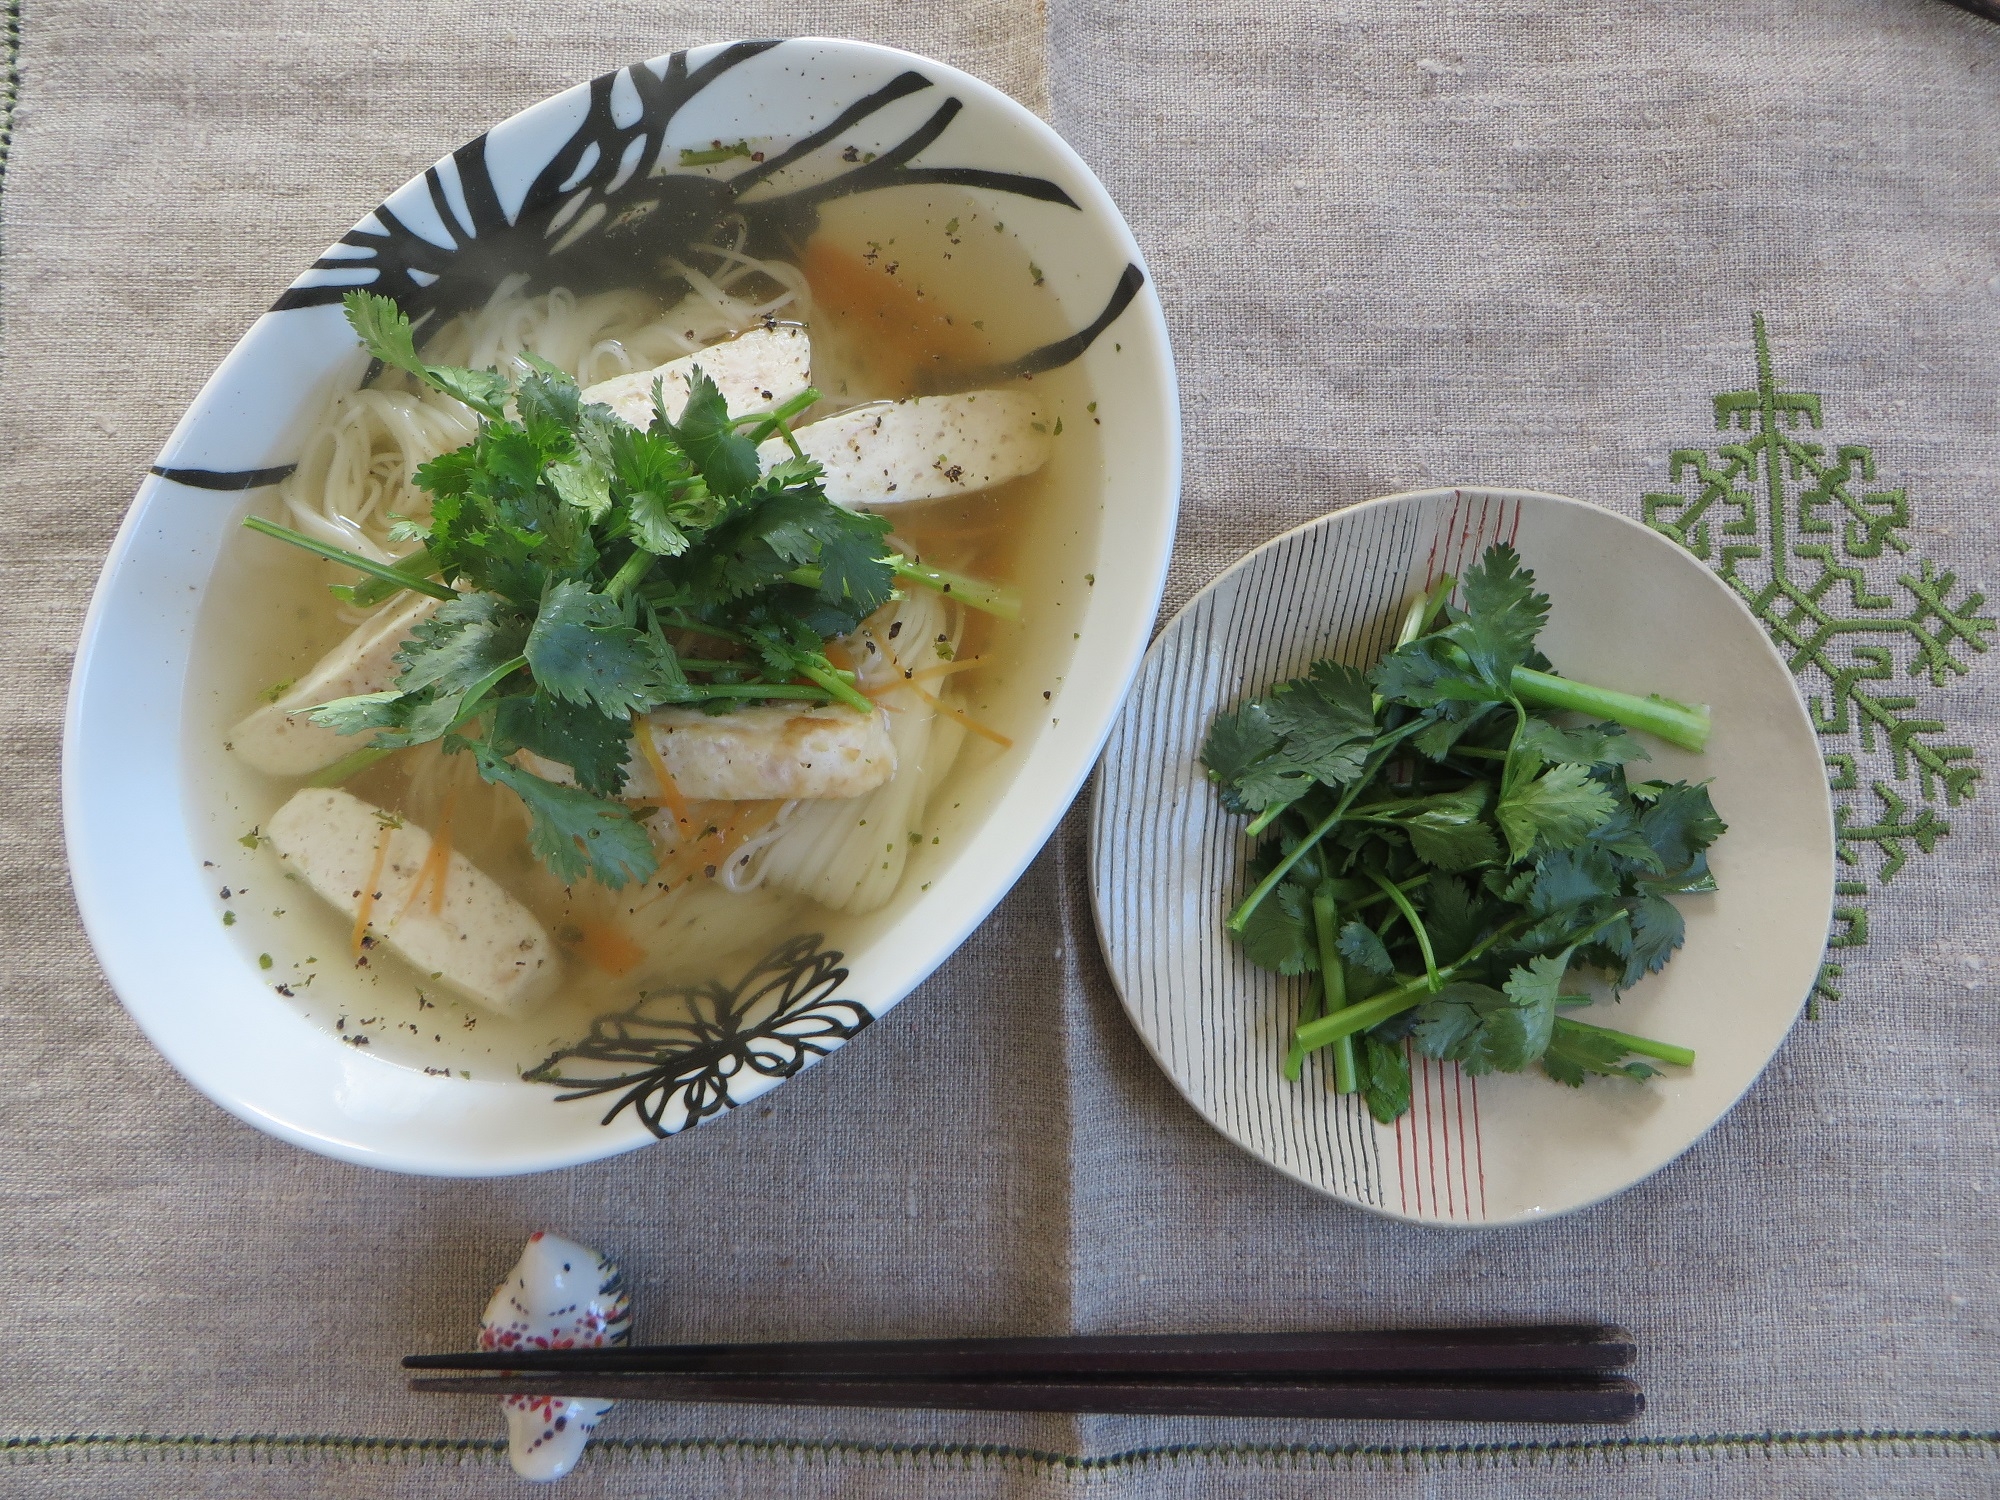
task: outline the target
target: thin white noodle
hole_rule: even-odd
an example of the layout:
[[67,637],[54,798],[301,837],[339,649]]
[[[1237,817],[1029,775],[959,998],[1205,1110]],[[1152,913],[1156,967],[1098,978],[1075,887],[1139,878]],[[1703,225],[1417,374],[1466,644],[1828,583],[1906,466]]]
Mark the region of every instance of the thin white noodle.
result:
[[807,896],[832,910],[861,914],[885,905],[899,886],[914,836],[923,837],[927,799],[949,770],[963,741],[963,728],[907,683],[895,662],[910,671],[925,663],[940,638],[952,652],[961,634],[957,608],[927,590],[916,590],[870,619],[849,643],[860,648],[856,669],[861,689],[876,695],[882,707],[902,710],[890,716],[889,731],[897,752],[898,772],[887,784],[859,798],[801,802],[777,837],[757,851],[744,873],[774,888]]

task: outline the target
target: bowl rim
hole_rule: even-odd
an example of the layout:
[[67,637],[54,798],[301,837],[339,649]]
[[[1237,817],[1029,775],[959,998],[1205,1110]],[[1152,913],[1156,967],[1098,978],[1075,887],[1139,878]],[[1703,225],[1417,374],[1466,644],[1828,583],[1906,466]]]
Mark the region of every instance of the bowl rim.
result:
[[[1148,1027],[1143,1023],[1112,958],[1103,888],[1096,876],[1107,781],[1100,776],[1093,789],[1089,819],[1090,894],[1093,924],[1119,1006],[1151,1059],[1183,1102],[1217,1135],[1264,1166],[1334,1202],[1396,1222],[1427,1229],[1481,1232],[1561,1219],[1607,1202],[1666,1170],[1711,1133],[1764,1077],[1798,1024],[1813,993],[1808,979],[1771,1051],[1709,1120],[1667,1155],[1634,1176],[1591,1197],[1550,1210],[1536,1209],[1504,1217],[1460,1219],[1411,1213],[1346,1196],[1239,1139],[1190,1096]],[[1192,594],[1160,629],[1145,654],[1142,671],[1166,645],[1175,628],[1207,598],[1257,560],[1309,532],[1357,513],[1443,498],[1462,492],[1584,509],[1672,548],[1673,542],[1630,516],[1576,497],[1507,484],[1468,482],[1394,492],[1331,510],[1277,534],[1234,559]],[[1746,603],[1690,555],[1688,560],[1717,585],[1717,596],[1728,599],[1768,665],[1776,667],[1792,688],[1790,706],[1818,743],[1796,676]],[[1818,803],[1824,847],[1825,912],[1821,927],[1830,930],[1836,898],[1837,848],[1830,791]]]
[[[1125,557],[1139,566],[1131,582],[1148,604],[1100,621],[1100,651],[1122,659],[1114,691],[1063,716],[1094,717],[1087,734],[1065,736],[1061,780],[1037,778],[1033,790],[1042,815],[1014,826],[1006,838],[1012,853],[980,882],[981,896],[959,903],[915,961],[904,963],[888,993],[859,1002],[877,1019],[923,984],[1010,892],[1069,811],[1092,771],[1141,665],[1164,592],[1178,520],[1183,449],[1177,375],[1158,288],[1129,225],[1092,169],[1049,123],[992,84],[936,59],[876,43],[816,36],[781,38],[778,48],[919,69],[936,84],[999,111],[1024,133],[1033,148],[1067,171],[1086,220],[1143,273],[1144,281],[1125,312],[1144,321],[1153,345],[1134,375],[1163,430],[1158,493],[1146,506],[1154,521],[1143,547],[1121,545]],[[472,1167],[440,1159],[420,1138],[395,1145],[360,1144],[293,1123],[244,1098],[215,1076],[213,1038],[203,1046],[182,1036],[147,993],[156,959],[132,950],[119,900],[89,846],[91,786],[84,763],[85,718],[105,651],[104,636],[119,577],[167,480],[155,474],[143,479],[122,518],[101,566],[78,636],[62,722],[61,803],[66,860],[82,926],[105,978],[136,1025],[181,1077],[223,1110],[269,1134],[317,1153],[360,1165],[415,1175],[495,1178],[580,1165],[654,1143],[655,1137],[639,1128],[606,1128],[566,1144],[518,1150]],[[160,449],[164,460],[210,410],[270,313],[261,314],[246,327],[188,405]],[[559,100],[591,84],[587,78],[534,101],[486,131],[554,108]],[[185,729],[187,702],[186,651],[181,651],[174,731]],[[747,1103],[784,1080],[762,1077],[732,1091],[734,1104]],[[681,49],[691,61],[705,59],[739,43],[723,41]],[[660,53],[610,70],[664,63],[676,53]],[[426,167],[387,196],[423,182]],[[1096,554],[1102,556],[1110,534],[1101,529]],[[183,821],[189,808],[184,790],[179,800]]]

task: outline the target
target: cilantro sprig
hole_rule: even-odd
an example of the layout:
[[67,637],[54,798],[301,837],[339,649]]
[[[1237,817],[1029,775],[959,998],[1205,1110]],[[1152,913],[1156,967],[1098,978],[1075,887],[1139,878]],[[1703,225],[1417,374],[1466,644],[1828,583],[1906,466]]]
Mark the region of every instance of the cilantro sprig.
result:
[[[518,376],[425,363],[409,320],[391,299],[356,290],[344,299],[348,320],[368,353],[468,406],[481,419],[473,441],[422,464],[414,480],[432,499],[428,522],[401,524],[402,537],[422,545],[395,565],[373,562],[254,516],[245,525],[357,570],[367,581],[336,590],[352,602],[372,603],[410,589],[444,600],[400,648],[394,688],[318,704],[312,720],[344,734],[372,734],[366,745],[314,780],[323,785],[400,748],[435,742],[447,753],[470,753],[481,777],[518,795],[531,816],[530,847],[565,884],[591,878],[613,888],[653,876],[657,856],[640,818],[621,801],[634,717],[667,705],[692,705],[717,714],[763,699],[841,704],[875,711],[824,649],[894,597],[899,580],[952,592],[972,608],[1017,609],[1007,590],[929,572],[888,549],[889,521],[829,501],[818,465],[800,454],[787,425],[819,398],[810,388],[772,412],[733,417],[715,383],[697,370],[679,416],[669,419],[656,381],[651,424],[640,430],[584,398],[575,379],[531,355]],[[573,787],[535,775],[513,759],[521,749],[571,769]],[[782,433],[796,456],[763,469],[757,444]]]
[[1649,758],[1633,728],[1698,751],[1710,729],[1706,709],[1597,688],[1558,676],[1534,648],[1550,606],[1510,546],[1494,546],[1463,580],[1463,605],[1447,602],[1458,582],[1448,577],[1410,609],[1395,647],[1367,674],[1329,660],[1216,718],[1201,757],[1226,809],[1250,818],[1252,888],[1225,923],[1255,964],[1306,980],[1307,994],[1283,1071],[1296,1080],[1310,1052],[1330,1047],[1334,1088],[1359,1093],[1384,1124],[1411,1107],[1406,1045],[1474,1072],[1540,1070],[1573,1087],[1592,1075],[1654,1077],[1652,1062],[1691,1066],[1692,1051],[1582,1022],[1564,1013],[1590,1001],[1563,986],[1571,975],[1595,970],[1618,992],[1662,968],[1682,943],[1685,923],[1671,896],[1715,890],[1705,851],[1725,830],[1703,784],[1627,779],[1626,766]]

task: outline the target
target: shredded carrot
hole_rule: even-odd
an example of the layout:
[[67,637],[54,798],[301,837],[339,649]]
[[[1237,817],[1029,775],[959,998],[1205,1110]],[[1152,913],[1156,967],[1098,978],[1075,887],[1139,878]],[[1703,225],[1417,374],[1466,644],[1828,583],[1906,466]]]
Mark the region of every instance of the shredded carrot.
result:
[[633,738],[646,762],[658,781],[661,789],[660,803],[673,813],[676,823],[685,829],[691,825],[688,804],[678,788],[641,716],[634,713],[632,718]]
[[1012,739],[984,725],[955,707],[944,702],[914,682],[906,684],[928,701],[940,712],[955,720],[968,730],[994,743],[1002,748],[1012,748]]
[[940,664],[915,670],[907,674],[906,680],[912,682],[944,677],[975,668],[983,664],[983,658],[973,657]]
[[379,836],[369,876],[360,894],[356,917],[351,936],[351,953],[357,961],[362,957],[364,941],[379,893],[378,889],[395,829],[393,824],[385,823]]
[[418,871],[403,905],[388,926],[393,927],[409,915],[427,888],[430,893],[430,909],[433,917],[442,915],[452,852],[452,826],[458,792],[456,785],[447,792],[437,829],[433,835],[430,848]]
[[564,945],[586,963],[614,977],[624,975],[639,966],[647,956],[645,950],[613,922],[579,917],[561,935]]
[[[1004,748],[1011,748],[1013,741],[1008,737],[978,722],[960,710],[945,703],[914,680],[917,673],[905,669],[893,649],[885,641],[884,646],[891,664],[902,676],[902,685],[917,693],[939,711],[952,718],[968,730]],[[977,663],[978,658],[971,658],[967,664]]]

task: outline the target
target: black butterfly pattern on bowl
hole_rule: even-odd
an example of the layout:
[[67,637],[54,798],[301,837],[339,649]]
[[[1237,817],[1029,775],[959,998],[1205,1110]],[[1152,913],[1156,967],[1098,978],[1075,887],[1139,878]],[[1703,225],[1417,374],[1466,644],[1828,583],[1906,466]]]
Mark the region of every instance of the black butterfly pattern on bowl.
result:
[[629,1107],[655,1136],[666,1137],[745,1101],[731,1092],[733,1083],[746,1074],[776,1082],[789,1078],[855,1036],[874,1019],[860,1002],[833,997],[848,976],[839,951],[821,948],[820,933],[790,938],[757,961],[734,986],[718,982],[648,991],[631,1008],[597,1018],[585,1039],[556,1052],[522,1077],[566,1090],[557,1103],[623,1092],[600,1122],[607,1125]]
[[[657,172],[671,122],[683,108],[728,71],[783,44],[763,40],[734,43],[693,69],[685,52],[615,70],[590,81],[585,117],[536,174],[510,217],[488,161],[488,134],[481,134],[426,171],[422,179],[448,244],[421,235],[384,203],[350,230],[277,299],[273,313],[336,304],[356,286],[391,297],[421,330],[482,303],[510,276],[526,275],[530,294],[561,284],[580,294],[644,282],[662,260],[679,257],[730,219],[742,221],[750,254],[777,255],[811,236],[822,204],[841,197],[902,186],[936,184],[986,189],[1082,210],[1061,186],[1043,177],[971,167],[915,165],[915,158],[945,135],[964,105],[948,95],[920,126],[880,153],[829,152],[830,175],[794,188],[756,193],[777,175],[834,146],[842,133],[901,99],[937,86],[919,70],[907,69],[786,148],[727,177],[696,171]],[[969,389],[1058,368],[1080,357],[1132,302],[1145,281],[1139,266],[1127,263],[1097,316],[1077,332],[986,368],[955,371],[954,384]],[[281,482],[295,465],[226,469],[155,464],[150,472],[194,488],[244,491]]]

